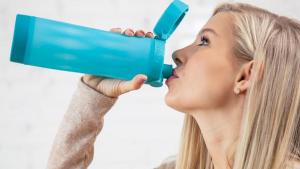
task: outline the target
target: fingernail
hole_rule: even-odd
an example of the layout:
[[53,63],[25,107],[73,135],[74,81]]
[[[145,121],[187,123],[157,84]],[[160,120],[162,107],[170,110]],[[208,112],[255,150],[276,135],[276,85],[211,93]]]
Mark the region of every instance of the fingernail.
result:
[[142,32],[137,32],[136,35],[138,36],[142,36],[142,37],[146,35]]
[[146,35],[147,36],[153,37],[154,36],[152,32],[147,32]]
[[144,82],[148,79],[144,77],[144,78],[140,80],[141,82],[142,83],[146,83]]
[[125,35],[129,36],[133,36],[134,34],[134,32],[130,29],[126,29],[124,32]]
[[128,29],[130,33],[134,34],[134,31],[132,29]]
[[133,32],[129,32],[128,34],[129,36],[133,36],[135,34]]
[[143,34],[144,36],[145,34],[145,32],[143,30],[139,30],[139,32]]
[[146,80],[147,80],[147,76],[146,75],[142,75],[142,77]]

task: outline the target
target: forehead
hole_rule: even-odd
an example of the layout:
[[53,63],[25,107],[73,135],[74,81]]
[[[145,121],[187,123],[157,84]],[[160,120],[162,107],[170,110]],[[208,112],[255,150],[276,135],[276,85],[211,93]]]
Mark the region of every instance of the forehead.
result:
[[230,13],[226,12],[220,12],[210,18],[206,24],[204,25],[203,29],[208,28],[215,30],[216,33],[221,36],[228,36],[232,35],[233,31],[233,17]]

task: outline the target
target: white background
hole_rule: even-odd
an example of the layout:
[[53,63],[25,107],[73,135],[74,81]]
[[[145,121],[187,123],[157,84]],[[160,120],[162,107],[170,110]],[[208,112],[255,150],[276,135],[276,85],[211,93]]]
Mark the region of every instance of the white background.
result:
[[[9,62],[10,50],[15,19],[15,15],[19,13],[43,17],[106,30],[113,27],[140,29],[151,31],[159,17],[172,0],[67,0],[0,0],[0,169],[41,169],[46,167],[47,160],[55,134],[77,84],[80,74],[40,68],[21,65]],[[94,159],[89,169],[147,169],[155,167],[167,156],[175,154],[178,148],[183,117],[183,113],[170,109],[164,102],[164,96],[167,91],[167,87],[155,88],[145,85],[141,90],[125,94],[119,98],[116,104],[106,116],[104,128],[96,140],[95,153]],[[183,47],[193,41],[196,34],[206,22],[215,6],[222,1],[194,0],[186,0],[190,7],[189,12],[173,35],[168,41],[165,62],[171,63],[171,52],[177,49]],[[284,0],[268,0],[262,1],[256,0],[254,1],[239,1],[261,6],[277,13],[300,19],[300,1]]]

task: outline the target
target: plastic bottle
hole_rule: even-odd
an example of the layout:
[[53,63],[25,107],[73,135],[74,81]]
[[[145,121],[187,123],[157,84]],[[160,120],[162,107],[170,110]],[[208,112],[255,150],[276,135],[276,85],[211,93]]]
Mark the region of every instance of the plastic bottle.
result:
[[163,64],[164,60],[165,42],[175,30],[185,15],[188,10],[188,6],[184,3],[178,0],[174,0],[165,11],[154,28],[155,38],[133,37],[117,33],[66,23],[37,17],[17,14],[10,59],[11,61],[28,65],[36,66],[67,71],[76,72],[126,80],[130,80],[137,74],[144,74],[149,77],[145,83],[155,87],[160,87],[164,78],[168,78],[172,75],[173,65]]

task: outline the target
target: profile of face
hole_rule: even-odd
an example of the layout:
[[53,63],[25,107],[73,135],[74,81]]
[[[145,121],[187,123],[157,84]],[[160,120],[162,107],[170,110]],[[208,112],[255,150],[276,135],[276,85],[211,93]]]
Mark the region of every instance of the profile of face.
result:
[[216,109],[221,107],[225,107],[231,103],[234,102],[236,97],[233,91],[235,84],[239,81],[237,75],[241,69],[234,54],[234,47],[233,20],[233,16],[225,12],[220,12],[209,19],[208,21],[201,30],[193,43],[185,47],[174,52],[172,57],[177,66],[174,73],[179,77],[168,81],[167,85],[169,90],[165,97],[166,104],[170,107],[181,112],[190,113],[202,110]]

